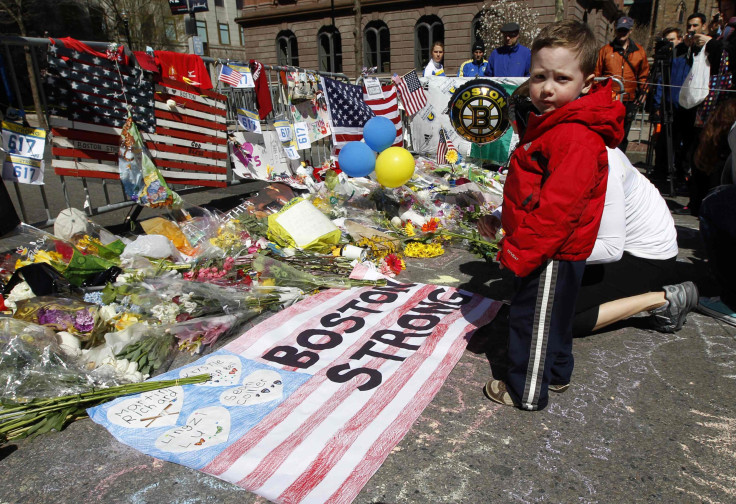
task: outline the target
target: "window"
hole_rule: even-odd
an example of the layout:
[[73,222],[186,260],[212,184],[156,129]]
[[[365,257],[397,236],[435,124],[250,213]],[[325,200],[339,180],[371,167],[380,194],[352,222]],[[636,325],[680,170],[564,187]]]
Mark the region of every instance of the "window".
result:
[[381,21],[372,21],[367,24],[364,34],[364,63],[368,68],[377,67],[379,73],[386,73],[390,72],[390,43],[389,30],[386,24]]
[[197,32],[197,36],[201,39],[203,43],[207,43],[208,42],[207,31],[206,21],[202,20],[197,20],[196,22]]
[[242,10],[243,8],[243,0],[236,0],[235,5],[236,3],[236,9],[238,10]]
[[216,7],[224,7],[224,0],[215,0],[214,3]]
[[176,19],[168,18],[164,20],[164,24],[165,36],[167,40],[172,41],[176,41],[178,37],[177,38]]
[[415,26],[415,67],[422,70],[427,64],[431,57],[431,48],[435,41],[444,41],[444,27],[442,22],[439,17],[433,15],[431,16],[425,16],[421,17]]
[[245,32],[243,27],[241,26],[239,26],[239,31],[240,45],[244,46],[245,44]]
[[299,60],[297,39],[293,32],[287,30],[279,32],[277,36],[276,47],[277,45],[277,64],[281,66],[299,66]]
[[318,33],[318,49],[319,71],[338,73],[342,72],[342,58],[341,37],[339,32],[336,27],[332,26],[322,27]]
[[220,43],[224,45],[230,45],[230,41],[229,26],[227,23],[218,23],[218,27]]

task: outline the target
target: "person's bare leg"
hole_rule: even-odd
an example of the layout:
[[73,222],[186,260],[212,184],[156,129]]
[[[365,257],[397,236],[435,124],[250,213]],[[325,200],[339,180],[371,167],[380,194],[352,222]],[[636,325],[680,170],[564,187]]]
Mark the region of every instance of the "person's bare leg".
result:
[[644,311],[648,311],[662,306],[667,302],[664,291],[657,291],[611,301],[600,305],[597,321],[593,329],[594,331]]

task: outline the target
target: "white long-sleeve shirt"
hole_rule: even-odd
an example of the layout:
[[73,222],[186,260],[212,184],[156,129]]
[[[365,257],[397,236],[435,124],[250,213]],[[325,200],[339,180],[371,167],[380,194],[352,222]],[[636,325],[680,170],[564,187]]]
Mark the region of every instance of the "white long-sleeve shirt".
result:
[[677,237],[674,222],[666,203],[658,191],[630,162],[624,153],[618,149],[608,149],[609,159],[609,174],[604,209],[599,230],[593,251],[586,262],[590,264],[614,262],[620,259],[625,251],[637,257],[652,259],[670,259],[678,254]]

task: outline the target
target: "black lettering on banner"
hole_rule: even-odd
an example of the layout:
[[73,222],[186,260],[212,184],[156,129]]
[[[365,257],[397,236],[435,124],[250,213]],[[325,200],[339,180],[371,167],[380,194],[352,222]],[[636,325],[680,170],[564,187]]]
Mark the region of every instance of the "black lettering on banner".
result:
[[349,358],[358,360],[365,356],[369,356],[392,360],[401,361],[405,360],[407,357],[396,356],[398,355],[387,354],[376,351],[370,350],[375,346],[375,342],[371,341],[367,341],[357,352]]
[[428,313],[445,314],[449,314],[458,309],[458,306],[449,306],[445,304],[441,303],[432,303],[425,301],[423,301],[409,311],[416,313]]
[[381,310],[375,310],[364,307],[358,306],[359,300],[353,299],[345,305],[337,309],[338,312],[342,313],[351,308],[357,311],[362,311],[372,313],[381,313]]
[[378,292],[371,290],[372,291],[365,292],[360,295],[360,299],[368,303],[377,303],[381,304],[388,303],[392,303],[398,299],[398,294],[390,292]]
[[381,384],[382,380],[382,375],[379,370],[368,368],[362,368],[350,369],[350,363],[340,364],[327,370],[326,375],[328,379],[336,383],[344,383],[355,377],[359,376],[362,374],[368,375],[369,379],[364,383],[356,388],[359,390],[364,391],[370,390]]
[[[472,294],[464,294],[458,291],[454,292],[449,300],[447,299],[443,300],[439,299],[440,295],[447,291],[443,288],[439,288],[428,294],[427,298],[431,301],[442,303],[448,303],[462,305],[467,304],[472,298]],[[460,298],[455,301],[453,301],[457,298]]]
[[340,314],[336,313],[331,313],[333,314],[325,315],[320,321],[321,325],[332,328],[332,327],[336,327],[345,322],[349,321],[354,323],[348,328],[344,329],[344,333],[351,333],[360,330],[365,324],[365,320],[359,317],[348,316],[348,317],[340,318]]
[[403,342],[405,339],[411,337],[425,337],[430,335],[431,333],[420,334],[416,333],[404,333],[404,332],[386,329],[387,330],[380,330],[373,334],[370,338],[385,344],[405,349],[414,350],[419,349],[421,345],[417,345]]
[[[440,317],[432,315],[417,315],[407,314],[400,317],[397,322],[400,327],[416,331],[426,331],[434,328],[440,322]],[[414,325],[418,321],[426,321],[427,325]]]
[[[315,353],[307,350],[300,352],[295,348],[290,346],[277,346],[268,351],[262,358],[274,362],[287,366],[305,369],[311,366],[319,360],[319,356]],[[305,357],[307,361],[302,361]]]
[[[341,335],[335,332],[324,329],[308,329],[301,332],[296,339],[297,343],[303,347],[310,348],[316,350],[320,350],[333,348],[341,343],[343,339]],[[330,339],[324,343],[311,342],[310,338],[317,335],[326,336]]]

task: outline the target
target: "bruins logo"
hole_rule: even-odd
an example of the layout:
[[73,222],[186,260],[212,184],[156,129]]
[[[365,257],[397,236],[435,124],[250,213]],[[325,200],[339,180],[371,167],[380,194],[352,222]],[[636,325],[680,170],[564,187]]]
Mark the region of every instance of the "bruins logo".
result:
[[508,95],[501,86],[487,79],[474,79],[459,87],[453,95],[448,105],[451,124],[460,136],[474,143],[483,144],[492,142],[503,136],[509,126]]

